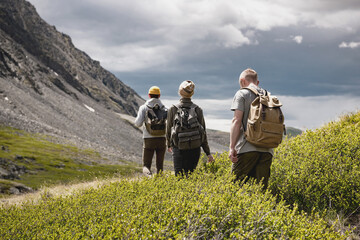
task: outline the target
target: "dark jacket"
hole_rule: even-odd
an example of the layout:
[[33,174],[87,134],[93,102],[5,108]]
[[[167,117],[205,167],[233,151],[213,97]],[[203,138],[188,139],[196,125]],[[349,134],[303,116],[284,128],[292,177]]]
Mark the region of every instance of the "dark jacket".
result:
[[[169,147],[173,147],[171,141],[171,130],[174,122],[174,118],[177,112],[177,107],[173,106],[168,110],[167,123],[166,136],[167,142],[167,146]],[[210,150],[207,139],[206,132],[205,122],[202,109],[198,106],[197,106],[195,110],[198,118],[199,123],[204,127],[205,133],[204,140],[201,146],[206,155],[210,155]],[[190,107],[193,103],[190,98],[181,98],[180,101],[180,105],[186,107]]]

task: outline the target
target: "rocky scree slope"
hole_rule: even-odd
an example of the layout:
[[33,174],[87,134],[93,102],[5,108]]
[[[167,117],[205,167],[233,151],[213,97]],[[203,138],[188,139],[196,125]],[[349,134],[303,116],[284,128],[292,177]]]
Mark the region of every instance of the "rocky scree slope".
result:
[[0,5],[0,123],[6,125],[30,131],[54,135],[67,142],[86,148],[90,147],[103,154],[110,160],[122,159],[141,162],[141,131],[122,119],[119,114],[127,114],[135,117],[138,108],[144,101],[135,91],[123,83],[108,71],[101,67],[99,62],[92,59],[85,53],[76,48],[73,44],[70,37],[57,31],[55,27],[49,25],[41,19],[32,5],[24,0],[1,0]]
[[[36,133],[42,133],[59,137],[54,140],[84,148],[91,148],[99,152],[112,163],[118,163],[119,158],[141,164],[142,146],[142,135],[141,130],[134,126],[133,121],[139,107],[145,101],[134,90],[124,84],[111,73],[100,66],[99,62],[92,59],[85,53],[75,47],[72,42],[70,37],[63,33],[58,32],[55,27],[48,24],[38,15],[35,8],[28,2],[24,0],[1,0],[0,5],[0,124],[17,128]],[[228,149],[228,133],[220,133],[208,130],[208,137],[212,152],[221,152]],[[170,154],[166,154],[166,159],[170,160]]]

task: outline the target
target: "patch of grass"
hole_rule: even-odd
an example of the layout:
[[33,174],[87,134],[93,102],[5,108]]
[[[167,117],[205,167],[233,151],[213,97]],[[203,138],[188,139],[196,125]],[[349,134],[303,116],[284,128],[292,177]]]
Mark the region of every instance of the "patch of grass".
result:
[[14,179],[15,182],[22,183],[37,190],[40,186],[46,186],[88,180],[98,177],[107,177],[116,174],[127,176],[131,175],[139,171],[139,167],[130,163],[124,164],[124,161],[119,160],[120,165],[106,165],[96,163],[102,160],[101,155],[96,151],[89,149],[80,149],[70,145],[56,144],[47,140],[47,136],[43,136],[38,134],[32,134],[16,129],[0,126],[0,158],[5,159],[8,163],[25,167],[28,171],[19,177],[21,179]]
[[0,184],[1,188],[5,191],[8,191],[11,187],[15,186],[15,183],[12,181],[7,180],[3,179],[0,179]]
[[341,233],[325,222],[319,214],[306,214],[296,209],[290,209],[283,201],[277,202],[275,197],[268,191],[263,193],[260,185],[249,183],[240,186],[234,183],[227,154],[216,155],[216,162],[209,165],[201,164],[194,173],[187,178],[178,178],[168,171],[150,178],[141,178],[129,180],[123,179],[118,182],[109,183],[95,189],[91,189],[61,197],[53,197],[44,193],[42,200],[36,203],[28,202],[20,206],[11,205],[5,208],[0,208],[0,236],[13,239],[41,238],[68,239],[197,239],[345,239],[349,236],[349,232]]

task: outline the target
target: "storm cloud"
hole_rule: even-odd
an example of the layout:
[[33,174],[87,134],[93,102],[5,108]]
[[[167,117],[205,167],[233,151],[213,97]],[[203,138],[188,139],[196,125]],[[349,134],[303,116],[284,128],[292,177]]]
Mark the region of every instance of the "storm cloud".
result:
[[[195,1],[177,0],[173,1],[161,0],[144,1],[136,0],[106,0],[99,1],[91,0],[73,1],[67,0],[30,0],[44,19],[61,31],[71,36],[76,47],[86,52],[93,58],[100,61],[102,66],[113,72],[123,81],[145,97],[149,86],[160,85],[164,97],[171,98],[177,93],[177,88],[181,81],[191,78],[196,84],[196,97],[200,99],[230,99],[239,88],[238,77],[243,68],[252,67],[258,72],[261,86],[278,95],[293,97],[327,97],[347,95],[347,99],[357,100],[360,89],[360,2],[356,0],[337,1],[333,0],[316,0],[309,3],[301,0],[289,1],[282,0],[226,1],[204,0]],[[323,101],[324,106],[330,106],[328,101]]]

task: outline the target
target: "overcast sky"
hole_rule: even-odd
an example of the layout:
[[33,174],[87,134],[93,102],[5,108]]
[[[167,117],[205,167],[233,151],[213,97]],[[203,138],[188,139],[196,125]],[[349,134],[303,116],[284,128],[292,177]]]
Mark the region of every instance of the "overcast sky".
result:
[[298,0],[254,0],[250,1],[232,0],[223,1],[211,0],[151,0],[147,1],[135,0],[30,0],[42,18],[62,32],[70,35],[76,47],[84,51],[145,98],[149,87],[156,84],[162,89],[162,99],[169,105],[176,102],[178,85],[184,80],[189,79],[194,81],[196,85],[194,100],[204,109],[208,127],[228,131],[232,115],[229,109],[233,95],[239,89],[238,78],[241,71],[248,67],[254,68],[259,74],[260,85],[279,97],[284,105],[284,112],[287,126],[297,127],[302,129],[319,127],[323,124],[336,119],[339,115],[360,109],[360,0],[314,0],[310,1]]

